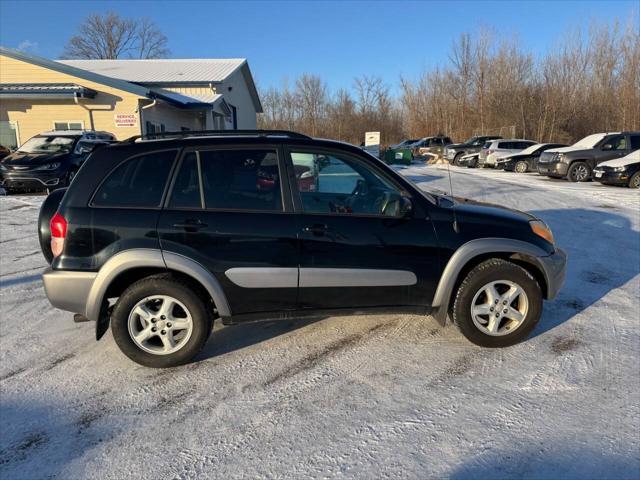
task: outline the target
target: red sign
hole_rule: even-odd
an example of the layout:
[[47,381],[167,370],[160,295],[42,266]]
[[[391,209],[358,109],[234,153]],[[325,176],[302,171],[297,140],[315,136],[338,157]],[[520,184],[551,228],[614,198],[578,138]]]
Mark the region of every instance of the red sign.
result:
[[114,114],[115,127],[133,127],[137,126],[137,114]]

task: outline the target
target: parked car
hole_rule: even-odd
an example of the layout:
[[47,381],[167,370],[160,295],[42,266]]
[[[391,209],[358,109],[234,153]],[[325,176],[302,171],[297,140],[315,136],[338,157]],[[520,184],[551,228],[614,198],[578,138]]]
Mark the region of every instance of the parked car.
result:
[[530,171],[537,171],[537,165],[540,155],[547,150],[567,146],[563,144],[553,143],[538,143],[540,144],[535,144],[520,152],[507,155],[496,160],[496,168],[500,168],[509,171],[514,171],[518,173],[524,173]]
[[0,160],[5,157],[9,155],[11,152],[12,151],[8,148],[2,145],[0,145]]
[[51,131],[32,137],[15,151],[4,158],[0,162],[0,185],[8,192],[62,188],[69,185],[80,167],[92,151],[98,147],[116,141],[115,136],[108,132],[86,131],[70,131]]
[[415,143],[419,141],[419,139],[405,139],[397,144],[389,146],[389,149],[393,149],[410,148]]
[[533,141],[521,139],[498,139],[496,140],[491,140],[485,143],[479,152],[478,167],[482,168],[486,167],[495,168],[497,159],[507,155],[520,152],[537,143]]
[[636,150],[640,149],[640,132],[611,132],[592,134],[582,139],[573,145],[561,148],[548,150],[541,155],[538,164],[538,173],[555,178],[566,178],[573,182],[581,182],[590,180],[595,166],[605,161],[623,157]]
[[604,184],[626,186],[633,188],[640,188],[640,149],[639,149],[622,158],[606,161],[601,163],[595,167],[593,171],[594,175],[594,180]]
[[473,153],[465,155],[458,159],[458,166],[465,166],[468,168],[475,168],[477,167],[478,157],[479,157],[479,153]]
[[[543,298],[554,298],[564,281],[566,258],[545,222],[532,215],[503,207],[425,192],[376,158],[354,146],[283,131],[220,131],[170,138],[148,141],[141,137],[100,149],[90,156],[68,189],[51,193],[42,205],[39,220],[40,245],[50,266],[43,274],[44,289],[53,306],[75,313],[76,321],[95,320],[98,340],[110,325],[119,348],[134,361],[150,367],[169,367],[189,362],[201,349],[211,333],[214,319],[220,317],[225,324],[336,312],[407,311],[433,315],[443,325],[448,313],[467,339],[484,347],[503,347],[526,339],[540,318]],[[315,189],[300,188],[295,166],[318,166],[318,177]],[[267,185],[259,180],[267,175],[272,181]]]
[[470,138],[466,141],[460,144],[451,144],[445,147],[445,156],[448,161],[453,164],[459,166],[459,162],[463,155],[479,152],[483,145],[490,140],[503,138],[500,136],[475,136]]
[[434,136],[423,138],[411,145],[412,151],[414,157],[422,157],[429,154],[436,155],[440,155],[444,152],[444,147],[451,144],[452,142],[450,138],[445,136]]

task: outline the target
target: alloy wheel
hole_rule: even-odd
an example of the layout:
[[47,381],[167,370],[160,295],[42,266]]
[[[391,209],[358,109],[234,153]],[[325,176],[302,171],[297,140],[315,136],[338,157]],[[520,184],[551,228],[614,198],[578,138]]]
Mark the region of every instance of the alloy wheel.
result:
[[193,332],[193,322],[191,314],[182,302],[168,295],[154,295],[142,299],[131,310],[128,320],[128,330],[133,341],[141,350],[157,355],[166,355],[174,353],[182,348],[189,340]]
[[482,333],[492,336],[503,336],[511,333],[521,326],[526,318],[529,306],[528,298],[524,290],[520,285],[508,280],[497,280],[489,283],[482,287],[475,295],[471,304],[471,316],[474,324]]
[[579,165],[575,168],[574,173],[574,177],[576,181],[581,182],[587,179],[588,175],[588,169],[583,165]]

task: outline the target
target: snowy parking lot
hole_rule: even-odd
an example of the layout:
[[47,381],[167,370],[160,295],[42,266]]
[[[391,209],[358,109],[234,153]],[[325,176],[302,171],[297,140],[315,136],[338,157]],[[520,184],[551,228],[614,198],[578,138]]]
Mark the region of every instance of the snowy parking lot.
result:
[[[117,348],[110,333],[96,344],[93,323],[73,324],[70,314],[51,308],[44,294],[39,272],[45,267],[36,236],[36,219],[43,196],[0,196],[0,478],[120,479],[129,476],[137,478],[443,478],[640,478],[640,191],[554,180],[536,175],[451,167],[455,194],[532,212],[550,224],[558,244],[569,253],[568,280],[557,299],[545,303],[543,317],[530,339],[509,349],[489,350],[471,345],[451,326],[441,329],[433,319],[406,315],[340,316],[301,321],[260,323],[229,327],[218,324],[204,351],[193,364],[169,370],[153,370],[133,364]],[[425,189],[450,190],[445,166],[414,165],[397,169]]]

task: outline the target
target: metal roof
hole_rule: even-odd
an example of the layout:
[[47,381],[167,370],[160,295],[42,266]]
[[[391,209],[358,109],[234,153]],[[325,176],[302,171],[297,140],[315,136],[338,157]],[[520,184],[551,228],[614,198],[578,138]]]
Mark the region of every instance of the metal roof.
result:
[[222,82],[246,63],[246,59],[181,59],[101,60],[59,60],[60,63],[114,78],[131,82],[142,83],[163,83]]

